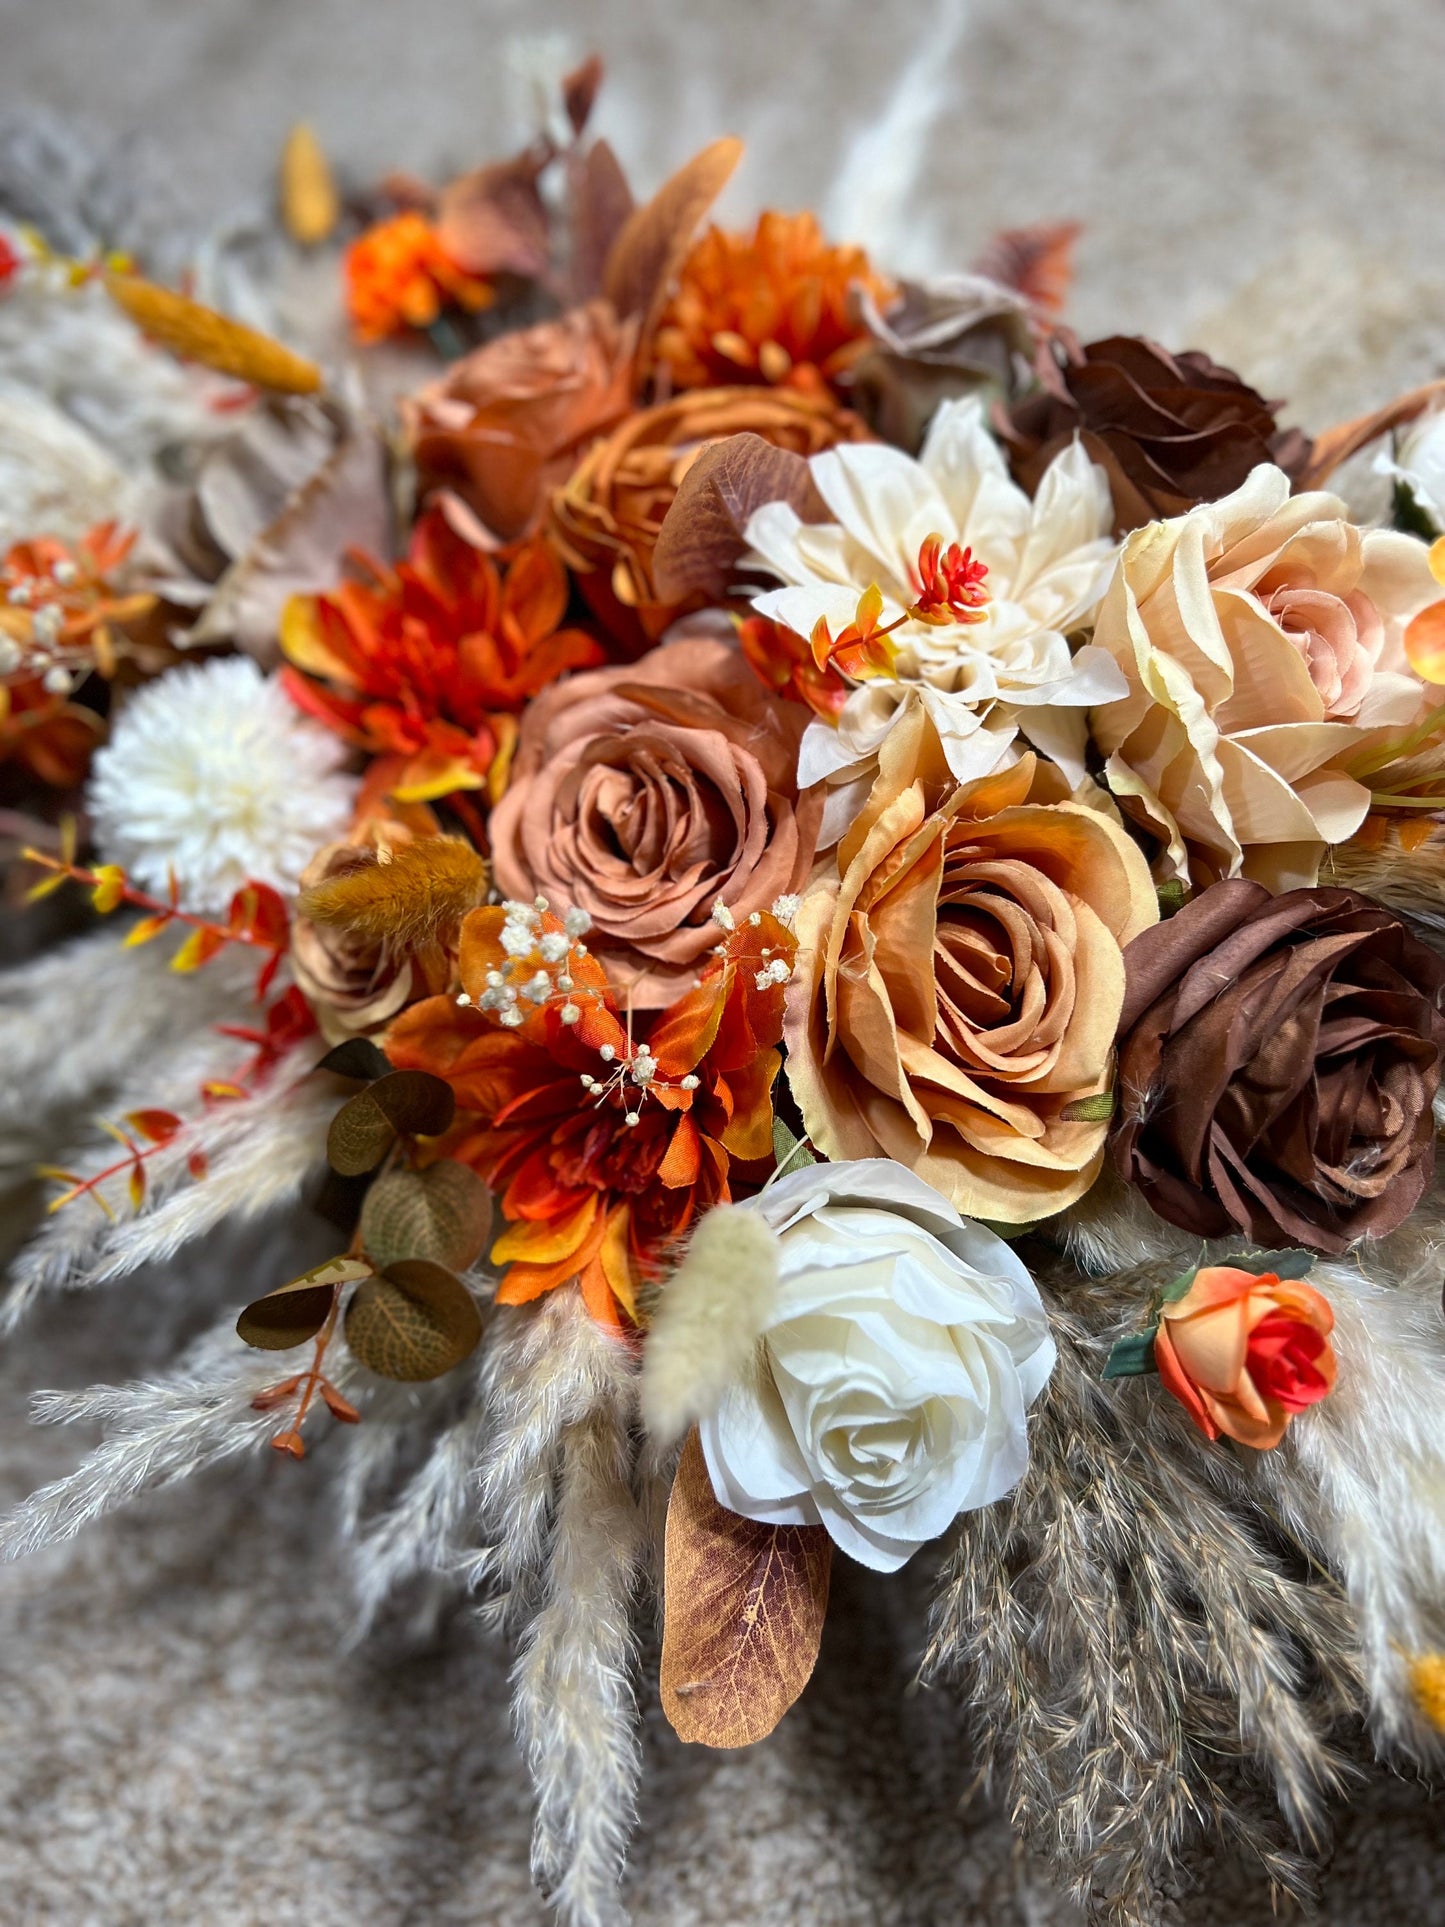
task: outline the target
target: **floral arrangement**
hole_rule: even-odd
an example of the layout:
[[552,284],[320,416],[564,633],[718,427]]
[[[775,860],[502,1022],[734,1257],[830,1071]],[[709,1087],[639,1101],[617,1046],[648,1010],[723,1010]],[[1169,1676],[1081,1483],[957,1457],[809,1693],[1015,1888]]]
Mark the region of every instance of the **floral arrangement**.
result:
[[[222,1292],[217,1324],[160,1380],[38,1398],[38,1419],[104,1421],[104,1441],[2,1528],[12,1554],[60,1540],[138,1493],[257,1448],[332,1462],[364,1619],[421,1574],[466,1586],[516,1642],[514,1723],[537,1787],[535,1873],[569,1923],[614,1922],[639,1773],[638,1698],[655,1692],[681,1740],[733,1748],[765,1737],[809,1680],[836,1558],[927,1572],[933,1599],[923,1678],[957,1687],[1022,1831],[1101,1921],[1150,1922],[1206,1823],[1256,1853],[1275,1887],[1302,1891],[1354,1720],[1397,1765],[1438,1762],[1445,1733],[1445,1174],[1436,1170],[1445,987],[1445,386],[1309,438],[1229,369],[1125,335],[1083,344],[1064,322],[1074,228],[1001,235],[968,273],[909,284],[800,215],[769,212],[741,233],[707,224],[741,149],[718,140],[640,202],[590,120],[599,67],[562,79],[528,148],[438,187],[407,178],[344,192],[305,128],[283,154],[276,246],[324,272],[353,336],[340,358],[284,344],[101,233],[89,248],[14,219],[0,224],[0,344],[25,343],[27,379],[0,392],[11,447],[0,631],[0,825],[10,897],[50,898],[47,945],[3,980],[5,1182],[49,1185],[48,1211],[12,1264],[7,1324],[44,1292],[97,1290],[203,1254],[222,1226],[292,1225],[297,1270]],[[1377,511],[1350,506],[1351,474],[1388,483]]]

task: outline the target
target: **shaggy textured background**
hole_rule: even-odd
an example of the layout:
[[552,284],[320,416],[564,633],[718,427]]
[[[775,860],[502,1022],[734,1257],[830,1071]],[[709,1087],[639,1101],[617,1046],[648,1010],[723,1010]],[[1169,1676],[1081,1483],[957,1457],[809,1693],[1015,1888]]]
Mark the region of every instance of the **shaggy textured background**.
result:
[[[873,242],[891,265],[915,269],[964,261],[998,225],[1072,214],[1086,222],[1074,316],[1085,331],[1146,328],[1176,346],[1212,346],[1317,425],[1445,367],[1445,199],[1437,190],[1445,12],[1416,0],[1318,2],[990,0],[878,6],[858,0],[688,0],[532,5],[494,0],[77,0],[0,0],[0,105],[40,100],[105,138],[139,136],[156,152],[156,186],[213,222],[256,206],[286,126],[305,113],[341,162],[357,171],[465,163],[502,149],[517,129],[501,39],[556,30],[610,61],[599,124],[644,185],[713,133],[742,132],[751,147],[724,211],[815,203],[837,232]],[[0,1642],[0,1918],[16,1927],[424,1927],[534,1927],[546,1918],[527,1880],[528,1795],[506,1726],[506,1656],[459,1614],[415,1602],[361,1649],[349,1649],[318,1454],[306,1467],[271,1461],[151,1500],[74,1549],[4,1574]],[[639,1927],[820,1923],[820,1927],[1042,1927],[1074,1918],[1015,1850],[1004,1815],[978,1791],[959,1709],[906,1688],[921,1629],[914,1589],[842,1567],[817,1678],[777,1736],[740,1756],[683,1751],[654,1715],[631,1897]],[[135,1375],[245,1294],[257,1251],[212,1251],[205,1279],[50,1308],[0,1365],[1,1495],[7,1502],[75,1461],[81,1441],[24,1426],[28,1390]],[[1325,1920],[1356,1926],[1442,1918],[1445,1842],[1423,1789],[1372,1774],[1340,1821],[1323,1892]],[[1196,1927],[1235,1927],[1270,1917],[1263,1889],[1211,1855],[1182,1913]]]

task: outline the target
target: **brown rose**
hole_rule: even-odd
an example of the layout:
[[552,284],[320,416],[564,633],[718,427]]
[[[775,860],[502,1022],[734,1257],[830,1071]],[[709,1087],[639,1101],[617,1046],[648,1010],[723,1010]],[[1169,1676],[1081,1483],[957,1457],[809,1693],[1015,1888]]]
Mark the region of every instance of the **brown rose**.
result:
[[1308,457],[1310,444],[1299,431],[1278,429],[1276,408],[1232,372],[1194,350],[1174,355],[1144,338],[1116,336],[1082,346],[1066,331],[1058,331],[1038,360],[1042,390],[1016,406],[1000,425],[1010,445],[1013,469],[1021,484],[1033,493],[1053,457],[1079,432],[1087,453],[1108,472],[1115,506],[1117,535],[1227,494],[1239,486],[1257,464],[1272,462],[1296,476]]
[[667,643],[637,664],[577,674],[537,696],[523,716],[510,787],[490,817],[495,881],[506,897],[526,900],[541,892],[558,907],[584,909],[593,919],[589,945],[640,1009],[664,1005],[692,983],[704,958],[720,939],[712,908],[720,901],[739,921],[801,887],[811,867],[821,807],[818,797],[797,798],[795,779],[798,745],[810,713],[766,693],[737,650],[713,637]]
[[445,487],[460,496],[495,535],[506,542],[524,534],[539,516],[547,489],[565,479],[587,444],[619,422],[631,406],[637,331],[635,322],[620,323],[608,302],[596,300],[528,329],[502,335],[455,362],[443,378],[404,403],[404,417],[423,495]]
[[914,1170],[968,1215],[1020,1225],[1075,1203],[1091,1185],[1104,1159],[1114,1024],[1125,991],[1121,946],[1157,917],[1157,898],[1142,853],[1112,817],[1072,801],[1061,773],[1033,757],[961,788],[952,780],[925,711],[906,711],[886,738],[869,802],[839,846],[837,878],[813,883],[798,915],[800,971],[788,992],[787,1073],[812,1141],[831,1160],[890,1157]]
[[1392,1232],[1414,1208],[1434,1167],[1434,1099],[1445,1037],[1445,961],[1417,940],[1393,914],[1351,890],[1301,889],[1276,896],[1247,878],[1215,884],[1168,921],[1140,935],[1126,950],[1127,992],[1120,1027],[1120,1125],[1113,1143],[1114,1162],[1163,1218],[1205,1238],[1242,1230],[1264,1247],[1298,1244],[1337,1254],[1354,1239]]
[[746,432],[807,458],[841,441],[868,439],[863,423],[828,395],[755,387],[694,390],[632,415],[604,441],[597,443],[552,500],[550,533],[599,620],[634,654],[653,644],[678,616],[704,606],[702,595],[680,603],[661,600],[653,578],[652,561],[663,519],[692,460],[706,443]]

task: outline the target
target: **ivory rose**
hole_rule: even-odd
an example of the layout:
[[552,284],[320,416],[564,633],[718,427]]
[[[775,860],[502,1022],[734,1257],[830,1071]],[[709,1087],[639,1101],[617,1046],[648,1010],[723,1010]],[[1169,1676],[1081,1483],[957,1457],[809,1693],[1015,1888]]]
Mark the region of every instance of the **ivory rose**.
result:
[[658,1008],[689,987],[720,936],[712,912],[718,902],[739,921],[801,888],[811,868],[820,805],[815,797],[798,797],[795,778],[797,749],[808,711],[769,696],[735,648],[703,634],[665,644],[637,663],[573,676],[534,699],[523,715],[510,786],[490,818],[496,881],[505,896],[529,900],[538,893],[592,917],[590,942],[616,985],[640,1008]]
[[1291,1418],[1333,1390],[1337,1367],[1328,1340],[1335,1319],[1327,1300],[1309,1284],[1225,1266],[1201,1267],[1184,1296],[1163,1306],[1153,1353],[1162,1381],[1211,1440],[1223,1434],[1256,1450],[1278,1445]]
[[1263,464],[1231,496],[1131,534],[1098,617],[1093,641],[1111,655],[1128,680],[1128,696],[1095,709],[1091,720],[1110,786],[1123,805],[1158,842],[1161,874],[1202,885],[1241,873],[1277,890],[1315,883],[1324,850],[1354,834],[1367,814],[1370,793],[1347,773],[1349,755],[1371,730],[1409,724],[1422,709],[1423,687],[1406,666],[1402,637],[1412,615],[1439,596],[1423,544],[1406,535],[1354,527],[1337,497],[1319,492],[1292,496],[1287,475]]
[[787,1072],[813,1142],[830,1159],[890,1156],[917,1172],[967,1215],[1019,1224],[1052,1214],[1082,1197],[1100,1167],[1107,1127],[1096,1105],[1079,1105],[1110,1088],[1114,1034],[1125,990],[1121,946],[1157,919],[1157,900],[1144,857],[1112,816],[1072,801],[1059,771],[1030,755],[992,776],[958,788],[923,711],[914,711],[888,735],[869,803],[838,848],[837,874],[810,887],[799,912],[800,969],[789,991]]
[[741,1208],[760,1213],[778,1236],[779,1284],[752,1373],[731,1388],[698,1432],[718,1503],[743,1516],[778,1524],[822,1524],[839,1547],[873,1570],[894,1571],[962,1512],[993,1503],[1014,1488],[1028,1466],[1026,1411],[1047,1385],[1056,1353],[1037,1288],[1018,1255],[998,1236],[961,1218],[933,1188],[893,1162],[820,1163],[776,1182]]

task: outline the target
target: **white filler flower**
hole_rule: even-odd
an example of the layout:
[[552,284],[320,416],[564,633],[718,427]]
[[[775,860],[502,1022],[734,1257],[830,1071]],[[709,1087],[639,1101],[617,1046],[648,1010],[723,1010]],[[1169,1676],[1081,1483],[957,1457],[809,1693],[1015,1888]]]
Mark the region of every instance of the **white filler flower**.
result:
[[275,678],[267,678],[250,658],[232,657],[174,669],[132,695],[114,723],[109,743],[96,756],[87,800],[103,860],[123,866],[137,886],[164,897],[174,873],[182,908],[203,915],[223,914],[235,892],[247,881],[260,881],[290,895],[317,848],[345,833],[358,785],[339,768],[348,752],[334,735],[300,713]]
[[1019,730],[1077,783],[1084,777],[1085,709],[1126,695],[1124,679],[1104,652],[1089,646],[1071,652],[1068,636],[1090,620],[1108,582],[1119,550],[1110,535],[1113,512],[1106,477],[1076,442],[1055,457],[1032,500],[1013,481],[976,397],[939,408],[919,460],[881,443],[831,449],[811,460],[812,479],[835,521],[806,525],[786,503],[767,504],[752,515],[746,533],[755,558],[787,585],[754,598],[757,610],[808,638],[821,617],[836,638],[854,621],[860,596],[875,583],[883,597],[881,624],[894,624],[918,598],[920,548],[931,536],[969,549],[987,567],[982,619],[932,624],[911,618],[892,631],[896,678],[867,679],[852,690],[836,727],[815,721],[805,734],[800,757],[799,784],[825,781],[836,788],[822,836],[826,846],[856,813],[884,737],[905,704],[923,702],[937,729],[952,773],[962,783],[986,774],[1008,761]]
[[718,1502],[742,1516],[777,1524],[823,1524],[838,1546],[871,1569],[893,1571],[962,1512],[992,1503],[1014,1488],[1028,1466],[1026,1411],[1050,1377],[1056,1353],[1037,1288],[1021,1260],[1001,1238],[958,1215],[943,1196],[902,1166],[883,1159],[817,1164],[775,1183],[741,1208],[760,1212],[779,1236],[780,1284],[751,1373],[698,1428]]

